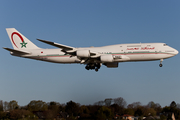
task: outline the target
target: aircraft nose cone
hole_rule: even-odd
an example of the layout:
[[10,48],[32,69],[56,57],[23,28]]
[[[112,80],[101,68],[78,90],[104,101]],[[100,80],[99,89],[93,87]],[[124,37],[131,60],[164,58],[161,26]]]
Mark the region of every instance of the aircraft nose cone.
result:
[[175,50],[175,54],[177,55],[179,53],[178,50]]

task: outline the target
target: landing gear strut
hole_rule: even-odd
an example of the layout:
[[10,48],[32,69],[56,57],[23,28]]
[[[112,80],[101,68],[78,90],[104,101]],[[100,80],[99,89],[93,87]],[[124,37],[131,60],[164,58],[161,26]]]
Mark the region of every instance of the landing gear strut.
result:
[[90,70],[95,70],[96,72],[100,69],[101,65],[100,63],[90,63],[86,65],[85,69]]
[[160,59],[160,62],[159,67],[160,67],[164,66],[162,64],[163,59]]

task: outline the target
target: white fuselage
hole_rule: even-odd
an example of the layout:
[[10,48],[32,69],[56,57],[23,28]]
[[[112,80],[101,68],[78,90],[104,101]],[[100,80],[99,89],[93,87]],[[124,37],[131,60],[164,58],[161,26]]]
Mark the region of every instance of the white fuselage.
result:
[[[178,51],[175,49],[169,46],[164,43],[140,43],[136,44],[120,44],[107,46],[99,47],[78,48],[76,49],[80,50],[89,50],[98,53],[102,55],[113,55],[114,60],[112,61],[115,62],[119,62],[138,61],[147,61],[164,59],[172,57],[178,54]],[[66,54],[59,49],[31,49],[27,50],[27,49],[25,50],[31,52],[31,54],[23,55],[19,56],[21,55],[12,54],[16,56],[29,58],[39,60],[57,63],[79,63],[82,61],[77,57],[79,56],[74,56]]]
[[126,44],[122,44],[112,45],[100,47],[95,47],[77,48],[57,43],[45,40],[37,39],[39,41],[53,46],[59,48],[57,49],[44,49],[40,48],[33,43],[27,38],[14,28],[6,28],[9,37],[11,42],[14,49],[10,48],[4,47],[5,50],[10,51],[11,54],[15,56],[33,59],[50,62],[57,63],[75,63],[86,64],[85,69],[90,70],[95,70],[96,72],[100,69],[101,65],[104,65],[109,68],[117,68],[119,62],[143,61],[161,60],[159,66],[162,67],[162,63],[163,59],[169,58],[174,56],[178,54],[177,50],[169,46],[164,43],[148,43]]

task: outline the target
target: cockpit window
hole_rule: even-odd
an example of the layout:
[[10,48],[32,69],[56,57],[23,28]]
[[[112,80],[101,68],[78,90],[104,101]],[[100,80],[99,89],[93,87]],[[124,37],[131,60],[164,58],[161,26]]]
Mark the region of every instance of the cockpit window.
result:
[[164,46],[167,46],[167,44],[164,44]]

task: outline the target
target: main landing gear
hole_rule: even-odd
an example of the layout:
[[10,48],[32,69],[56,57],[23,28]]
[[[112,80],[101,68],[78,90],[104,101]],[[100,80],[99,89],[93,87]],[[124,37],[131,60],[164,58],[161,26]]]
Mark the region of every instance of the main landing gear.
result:
[[86,65],[85,69],[89,70],[93,70],[93,68],[96,72],[100,69],[101,65],[100,63],[90,63]]
[[159,67],[160,67],[164,66],[162,64],[163,59],[160,59],[160,62]]

